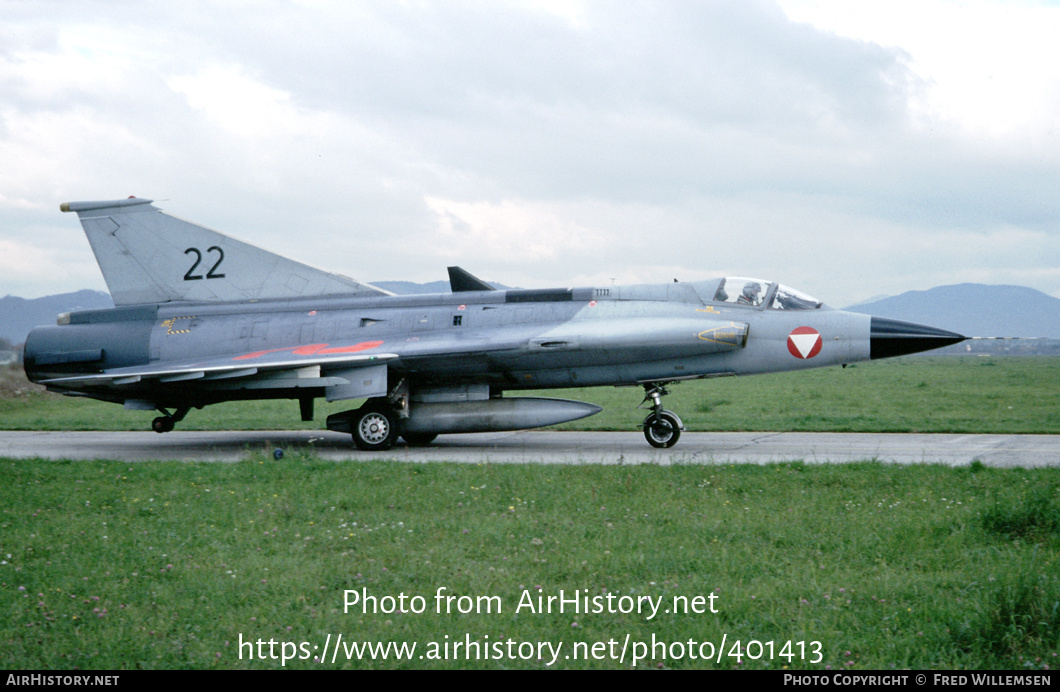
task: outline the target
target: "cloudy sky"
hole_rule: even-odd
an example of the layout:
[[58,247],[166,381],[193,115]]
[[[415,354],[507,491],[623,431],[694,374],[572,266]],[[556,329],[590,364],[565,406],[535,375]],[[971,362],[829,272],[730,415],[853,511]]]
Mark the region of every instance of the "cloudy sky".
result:
[[961,0],[606,0],[256,1],[0,0],[0,293],[31,297],[104,285],[75,215],[59,213],[60,202],[146,196],[168,211],[317,266],[365,280],[438,281],[456,263],[483,278],[525,287],[664,282],[739,274],[780,280],[839,307],[872,296],[962,282],[1025,285],[1060,296],[1060,2]]

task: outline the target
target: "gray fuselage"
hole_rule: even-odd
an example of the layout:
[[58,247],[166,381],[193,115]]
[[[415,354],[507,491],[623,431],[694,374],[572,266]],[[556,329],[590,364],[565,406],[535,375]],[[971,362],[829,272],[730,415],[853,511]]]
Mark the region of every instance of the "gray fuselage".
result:
[[[582,386],[621,385],[782,371],[857,362],[871,358],[871,317],[829,309],[780,310],[712,301],[718,281],[635,286],[541,290],[474,291],[431,295],[292,299],[255,302],[151,305],[72,313],[67,324],[35,330],[26,344],[26,370],[32,380],[51,380],[51,388],[107,400],[145,399],[161,406],[202,405],[235,398],[298,398],[325,393],[306,391],[317,385],[242,388],[232,378],[169,380],[163,390],[147,379],[118,388],[112,384],[75,381],[67,388],[61,377],[162,363],[191,363],[227,357],[251,367],[263,356],[359,352],[397,355],[387,363],[389,383],[403,377],[413,389],[487,384],[494,396],[503,391]],[[789,335],[801,326],[820,333],[820,349],[809,357],[797,357],[789,347]]]

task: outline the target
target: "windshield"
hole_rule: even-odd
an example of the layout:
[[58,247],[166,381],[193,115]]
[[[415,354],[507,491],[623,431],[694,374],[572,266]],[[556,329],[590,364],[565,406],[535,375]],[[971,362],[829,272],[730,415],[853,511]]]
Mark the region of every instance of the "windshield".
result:
[[770,309],[779,310],[811,310],[820,308],[822,303],[813,297],[784,285],[758,279],[739,277],[729,277],[722,280],[714,296],[714,301],[753,307],[761,306],[768,300]]
[[822,304],[820,301],[796,290],[783,285],[779,285],[773,299],[770,308],[778,310],[810,310],[820,308]]

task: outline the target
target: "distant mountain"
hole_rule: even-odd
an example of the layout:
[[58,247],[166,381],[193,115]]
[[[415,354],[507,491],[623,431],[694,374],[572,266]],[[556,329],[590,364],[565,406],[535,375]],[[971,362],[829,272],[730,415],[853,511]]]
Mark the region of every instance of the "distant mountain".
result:
[[956,332],[968,336],[997,336],[1040,337],[1060,340],[1060,300],[1039,291],[1025,287],[1001,285],[959,284],[918,291],[912,291],[851,306],[847,310],[927,325]]
[[28,334],[34,327],[44,325],[54,325],[58,314],[71,311],[110,308],[114,305],[108,293],[94,290],[82,290],[76,292],[49,296],[33,299],[25,299],[9,295],[0,299],[0,338],[14,345],[23,343]]

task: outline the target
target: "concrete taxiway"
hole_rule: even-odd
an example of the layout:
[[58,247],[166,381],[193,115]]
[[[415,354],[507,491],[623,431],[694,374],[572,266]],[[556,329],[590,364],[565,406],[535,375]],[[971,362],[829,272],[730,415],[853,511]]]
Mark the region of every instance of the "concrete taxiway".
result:
[[843,463],[866,461],[906,464],[936,463],[957,466],[978,462],[995,467],[1039,467],[1060,465],[1060,435],[978,435],[834,433],[684,433],[676,447],[662,451],[649,446],[640,433],[601,433],[533,431],[443,436],[427,447],[409,447],[402,443],[386,453],[368,453],[355,450],[348,435],[323,431],[178,431],[161,435],[151,432],[16,432],[0,432],[0,457],[86,460],[111,459],[126,461],[172,460],[193,461],[239,461],[255,451],[269,453],[279,448],[287,454],[311,450],[324,459],[335,461],[381,459],[412,462],[599,464],[675,464],[768,463],[792,461],[811,463]]

